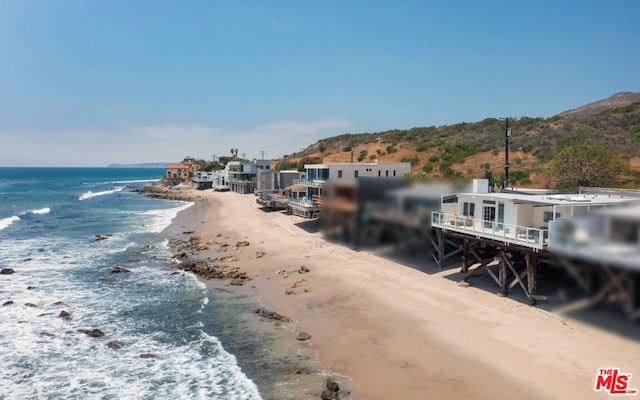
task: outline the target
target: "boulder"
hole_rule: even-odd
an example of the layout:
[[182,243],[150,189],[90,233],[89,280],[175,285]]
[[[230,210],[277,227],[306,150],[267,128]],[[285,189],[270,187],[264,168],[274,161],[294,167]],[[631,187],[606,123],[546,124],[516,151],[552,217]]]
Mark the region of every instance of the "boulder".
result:
[[335,380],[331,379],[327,379],[326,385],[326,389],[336,393],[340,391],[340,388],[338,384]]
[[131,271],[127,269],[122,267],[116,266],[117,267],[113,267],[111,272],[114,273],[130,273]]
[[321,395],[321,399],[324,400],[339,400],[339,396],[337,392],[334,392],[326,389],[322,391]]
[[310,269],[305,266],[301,266],[298,271],[301,275],[302,274],[310,272]]
[[5,301],[7,302],[3,303],[3,306],[7,306],[15,303],[13,302],[15,301],[8,300],[10,301]]
[[27,290],[32,290],[37,288],[34,286],[29,286],[28,285]]
[[64,310],[60,312],[58,316],[61,318],[68,318],[70,317],[70,313]]
[[87,330],[89,329],[78,329],[77,332],[82,333],[84,333],[89,336],[94,338],[101,337],[105,335],[101,330],[97,329]]
[[258,308],[252,311],[257,314],[259,314],[263,317],[266,318],[279,321],[286,322],[292,322],[291,318],[288,317],[278,313],[274,311],[269,311],[262,309]]
[[96,235],[89,241],[91,242],[95,242],[105,240],[112,236],[111,234],[105,235],[98,235],[100,234]]
[[305,341],[311,339],[311,335],[305,332],[300,332],[296,338],[297,340],[301,341]]
[[139,358],[156,358],[156,355],[149,353],[142,353],[144,354],[140,354]]
[[247,241],[239,241],[236,243],[236,247],[244,247],[249,246],[249,242]]
[[10,268],[2,268],[4,269],[0,270],[0,274],[6,275],[13,274],[15,272],[14,269]]
[[30,307],[39,307],[35,304],[31,303],[25,303],[25,306]]
[[121,348],[122,347],[118,344],[114,342],[109,342],[105,345],[108,347],[116,350]]

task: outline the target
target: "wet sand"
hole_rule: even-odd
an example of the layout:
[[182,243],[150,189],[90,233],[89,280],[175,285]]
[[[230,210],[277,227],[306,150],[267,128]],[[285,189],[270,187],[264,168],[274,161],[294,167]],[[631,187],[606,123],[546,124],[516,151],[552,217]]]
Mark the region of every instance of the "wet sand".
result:
[[[317,354],[317,362],[324,374],[333,374],[354,399],[459,399],[542,399],[607,398],[606,393],[597,393],[593,390],[597,368],[609,366],[634,374],[640,373],[640,342],[538,308],[473,287],[462,288],[451,277],[456,271],[440,271],[426,259],[421,267],[426,273],[378,256],[369,251],[357,251],[325,240],[314,228],[314,223],[282,212],[262,211],[252,196],[226,192],[192,192],[206,199],[181,213],[170,229],[174,232],[193,231],[205,239],[230,244],[227,254],[253,279],[237,290],[246,290],[261,304],[293,319],[281,332],[281,347],[294,354],[301,345],[311,354]],[[290,387],[300,391],[301,398],[319,398],[323,377],[312,376]],[[297,333],[304,331],[313,337],[307,342],[295,341]],[[222,284],[218,281],[205,281],[212,291]],[[248,247],[233,247],[237,241],[249,241]],[[311,271],[302,275],[297,272],[302,265]],[[202,257],[217,257],[212,249]],[[288,270],[287,277],[277,271]],[[290,391],[286,398],[296,398]],[[633,388],[640,385],[632,380]]]

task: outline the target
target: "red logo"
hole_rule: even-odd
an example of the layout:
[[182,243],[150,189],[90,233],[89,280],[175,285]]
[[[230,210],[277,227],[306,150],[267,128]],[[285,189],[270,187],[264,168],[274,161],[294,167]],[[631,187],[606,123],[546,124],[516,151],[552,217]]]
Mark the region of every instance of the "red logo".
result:
[[595,391],[605,391],[612,395],[638,395],[638,389],[629,388],[629,385],[632,375],[621,373],[619,368],[599,368],[595,384]]

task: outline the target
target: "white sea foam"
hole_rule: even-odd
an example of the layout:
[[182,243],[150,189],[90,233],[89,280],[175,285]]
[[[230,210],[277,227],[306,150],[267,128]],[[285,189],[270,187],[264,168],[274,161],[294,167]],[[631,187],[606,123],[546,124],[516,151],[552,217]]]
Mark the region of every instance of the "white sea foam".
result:
[[[205,292],[197,278],[176,280],[167,270],[139,263],[131,267],[132,273],[115,275],[95,271],[83,261],[86,249],[94,246],[79,242],[69,245],[62,253],[54,252],[63,243],[54,243],[33,255],[29,261],[18,265],[19,271],[4,282],[0,301],[13,300],[14,304],[3,307],[3,322],[0,326],[0,364],[3,372],[0,376],[0,398],[8,400],[28,398],[172,398],[261,400],[256,386],[240,369],[234,356],[224,351],[218,339],[201,331],[202,323],[196,319],[182,329],[194,332],[177,341],[171,327],[155,320],[162,318],[153,307],[164,302],[167,312],[172,312],[171,299],[182,302],[182,293],[191,293],[187,301],[204,302]],[[46,242],[32,239],[25,243],[15,240],[10,244],[14,253],[45,246]],[[107,335],[102,338],[90,338],[76,330],[99,328]],[[113,351],[105,345],[113,340],[123,347]],[[62,310],[71,312],[71,319],[58,318]],[[156,354],[157,358],[143,359],[138,356],[144,353]],[[103,277],[113,278],[113,284],[100,283]],[[159,245],[155,250],[161,256],[166,250]],[[0,256],[9,254],[0,248]],[[34,290],[24,290],[28,286],[34,286]],[[38,307],[26,307],[27,302]],[[108,244],[112,237],[99,246]],[[23,253],[19,258],[33,253]],[[70,263],[60,268],[60,263]]]
[[195,204],[192,202],[182,202],[176,207],[166,209],[152,210],[147,211],[141,214],[151,218],[147,218],[145,225],[145,231],[159,233],[169,226],[171,222],[179,212],[188,208]]
[[6,228],[12,224],[12,223],[20,220],[21,219],[17,216],[11,216],[11,217],[0,219],[0,230],[2,230]]
[[85,200],[99,196],[107,195],[115,193],[123,190],[126,187],[116,187],[114,188],[115,189],[98,192],[94,192],[90,191],[84,193],[77,198],[80,200]]
[[45,214],[50,213],[51,209],[49,207],[45,207],[43,208],[29,211],[31,212],[29,213],[36,214]]

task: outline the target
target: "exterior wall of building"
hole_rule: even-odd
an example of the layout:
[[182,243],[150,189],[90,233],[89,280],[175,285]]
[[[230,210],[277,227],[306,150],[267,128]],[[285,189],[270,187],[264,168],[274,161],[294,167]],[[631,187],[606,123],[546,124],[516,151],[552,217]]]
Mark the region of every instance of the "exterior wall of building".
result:
[[183,182],[189,181],[196,176],[196,174],[199,168],[198,164],[184,163],[185,164],[172,165],[166,166],[165,179],[170,180],[175,180]]
[[279,171],[279,178],[277,184],[277,189],[284,189],[298,182],[298,181],[302,175],[297,171]]
[[406,173],[411,171],[411,164],[407,162],[400,162],[398,163],[338,163],[316,164],[309,164],[305,165],[309,180],[332,180],[353,181],[360,177],[370,177],[401,178]]
[[265,185],[269,185],[266,181],[268,179],[266,173],[269,169],[270,160],[255,160],[251,162],[241,161],[233,161],[228,163],[227,166],[228,178],[230,190],[242,194],[249,194],[259,190],[260,182],[257,177],[258,171],[265,174]]

